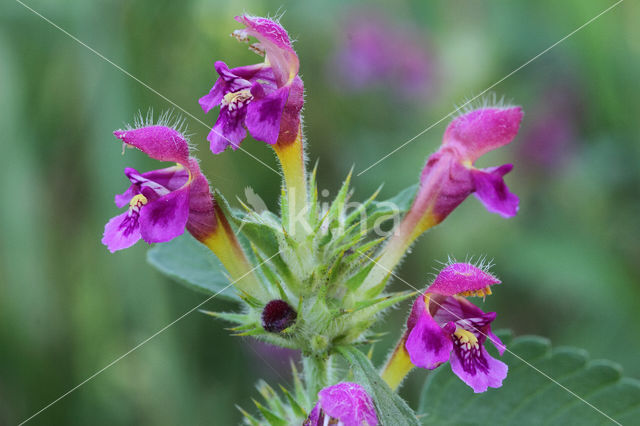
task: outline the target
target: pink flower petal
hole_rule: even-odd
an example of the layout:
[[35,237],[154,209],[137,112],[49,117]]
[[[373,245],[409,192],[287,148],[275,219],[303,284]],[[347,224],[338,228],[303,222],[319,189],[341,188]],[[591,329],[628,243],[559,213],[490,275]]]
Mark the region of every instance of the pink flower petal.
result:
[[483,108],[474,110],[454,119],[447,128],[444,135],[444,146],[450,146],[458,150],[461,158],[472,163],[486,153],[511,142],[517,134],[523,114],[520,107],[512,107],[508,108]]
[[246,125],[251,135],[256,139],[271,144],[276,144],[280,130],[280,125],[285,104],[289,94],[289,87],[283,87],[263,97],[255,99],[247,106]]
[[335,385],[324,388],[318,394],[318,403],[324,413],[333,419],[337,419],[342,422],[346,426],[359,426],[364,425],[377,426],[378,421],[373,401],[362,386],[356,383],[346,382],[342,382]]
[[438,275],[432,284],[425,290],[429,293],[434,293],[446,296],[451,296],[466,292],[472,292],[482,290],[492,285],[501,283],[498,279],[489,273],[469,263],[454,263],[445,267]]
[[141,208],[140,217],[140,230],[142,238],[149,243],[156,243],[168,241],[184,233],[189,214],[189,187],[184,188],[174,191],[154,201],[150,202]]
[[129,210],[121,214],[112,218],[105,226],[102,242],[112,253],[119,250],[125,249],[134,245],[141,237],[139,220],[137,211],[135,212]]
[[135,147],[142,151],[150,157],[157,160],[179,163],[184,165],[188,164],[189,148],[186,140],[183,135],[174,129],[165,126],[157,125],[128,130],[119,130],[114,132],[114,135],[128,145]]
[[498,388],[502,386],[502,382],[506,378],[508,370],[508,366],[504,363],[490,356],[482,345],[476,350],[469,351],[456,345],[450,359],[452,371],[462,380],[473,389],[475,393],[481,393],[486,391],[489,387]]
[[419,367],[429,369],[434,369],[448,360],[452,347],[452,342],[430,315],[425,312],[418,320],[415,326],[410,332],[405,345],[407,351],[413,364]]
[[278,87],[282,87],[293,80],[298,73],[299,67],[299,60],[292,46],[286,30],[276,22],[265,18],[244,15],[235,17],[237,21],[245,25],[247,35],[257,38],[266,52],[266,56],[273,69]]
[[489,212],[500,214],[503,217],[507,218],[515,216],[518,210],[519,198],[514,194],[510,192],[502,177],[514,167],[510,163],[497,168],[491,168],[482,170],[474,169],[471,172],[476,189],[474,194],[484,205]]

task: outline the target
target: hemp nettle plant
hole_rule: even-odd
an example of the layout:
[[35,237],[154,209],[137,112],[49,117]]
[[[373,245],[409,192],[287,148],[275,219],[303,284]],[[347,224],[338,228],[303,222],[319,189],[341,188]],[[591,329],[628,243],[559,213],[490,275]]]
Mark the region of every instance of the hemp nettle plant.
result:
[[[493,104],[466,111],[448,123],[440,149],[428,157],[418,183],[386,201],[377,201],[378,191],[361,204],[350,200],[350,174],[330,205],[319,201],[316,180],[317,167],[308,174],[301,113],[304,102],[304,87],[299,73],[299,60],[286,31],[274,20],[244,15],[235,19],[245,27],[232,33],[240,41],[258,40],[249,48],[266,59],[260,63],[231,69],[223,62],[214,63],[218,78],[208,94],[198,100],[205,113],[219,106],[219,116],[207,138],[214,155],[238,147],[248,134],[272,146],[279,160],[283,179],[279,215],[243,204],[232,208],[202,173],[180,123],[170,123],[167,114],[154,124],[151,119],[113,133],[127,147],[136,148],[154,159],[176,165],[142,173],[126,167],[125,174],[132,184],[124,193],[115,196],[116,205],[127,210],[106,223],[103,242],[112,253],[131,246],[141,239],[148,243],[164,243],[149,250],[151,264],[212,297],[220,294],[238,302],[236,312],[204,312],[231,324],[234,335],[250,336],[277,346],[301,351],[302,365],[292,363],[293,381],[277,391],[262,381],[257,387],[265,401],[256,403],[255,414],[241,408],[246,424],[356,425],[489,422],[496,411],[516,421],[521,417],[503,407],[510,401],[523,413],[545,411],[561,420],[568,416],[575,421],[588,408],[571,396],[555,393],[549,404],[539,398],[559,389],[530,368],[531,364],[511,351],[502,358],[507,346],[491,329],[496,313],[483,311],[468,299],[475,297],[485,298],[500,281],[489,270],[489,264],[449,261],[426,289],[411,288],[397,293],[386,290],[395,270],[418,237],[441,222],[472,193],[493,213],[512,218],[518,210],[518,198],[510,192],[502,178],[513,169],[511,164],[479,170],[473,164],[486,153],[510,143],[516,136],[523,114],[519,107]],[[413,304],[404,330],[387,330],[399,339],[383,366],[376,368],[362,350],[380,337],[372,329],[391,307],[412,298]],[[552,367],[558,355],[573,374],[592,377],[581,351],[550,353],[545,339],[526,338],[509,345],[527,357]],[[431,370],[417,413],[396,393],[404,379],[415,367]],[[499,389],[509,374],[518,377],[508,392]],[[451,373],[441,366],[448,362],[459,383],[450,380]],[[512,342],[509,334],[501,335],[506,344]],[[575,403],[581,412],[576,418]]]

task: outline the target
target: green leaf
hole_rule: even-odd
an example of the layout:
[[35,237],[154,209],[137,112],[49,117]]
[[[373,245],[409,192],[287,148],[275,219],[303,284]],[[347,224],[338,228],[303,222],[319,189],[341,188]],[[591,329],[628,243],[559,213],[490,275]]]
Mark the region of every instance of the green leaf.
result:
[[352,347],[340,347],[338,350],[348,362],[354,373],[355,381],[362,385],[372,398],[377,411],[378,419],[381,425],[390,425],[399,426],[420,424],[414,413],[404,400],[394,393],[380,377],[378,373],[366,356],[358,350]]
[[380,243],[381,243],[387,238],[383,237],[378,238],[363,244],[356,249],[353,253],[346,257],[345,262],[349,264],[353,262],[357,259],[362,257],[361,260],[365,260],[364,264],[365,263],[369,263],[370,252],[374,251]]
[[253,324],[255,321],[249,315],[240,313],[224,312],[216,312],[205,310],[198,310],[203,314],[229,322],[242,325],[249,324]]
[[[561,425],[574,424],[579,425],[612,424],[608,416],[622,424],[633,424],[640,415],[640,381],[622,378],[620,368],[611,362],[603,361],[590,361],[587,352],[576,348],[552,348],[548,340],[533,336],[516,338],[511,344],[506,342],[508,349],[502,359],[509,367],[509,373],[500,389],[491,389],[481,394],[474,394],[472,390],[453,374],[448,366],[442,367],[431,373],[422,392],[419,413],[424,414],[423,425],[437,424],[476,424]],[[575,394],[574,395],[534,369],[539,370]],[[584,402],[580,398],[602,411],[606,416]]]
[[385,201],[389,203],[395,204],[402,212],[408,211],[416,195],[419,188],[419,184],[416,184],[404,189],[395,196]]
[[242,413],[245,420],[247,422],[252,426],[261,426],[259,421],[249,413],[241,407],[237,405],[236,404],[236,408]]
[[400,217],[408,211],[418,190],[418,185],[416,184],[405,189],[392,198],[382,201],[374,201],[367,207],[365,217],[361,226],[365,229],[370,230],[377,225],[379,226],[383,223],[387,222],[392,219]]
[[309,182],[309,186],[310,200],[309,204],[310,206],[308,218],[309,220],[309,224],[312,228],[316,227],[318,220],[318,201],[317,178],[318,160],[317,160],[313,169]]
[[275,391],[268,383],[261,379],[256,386],[258,391],[261,395],[266,403],[268,408],[274,413],[280,417],[286,417],[286,410],[285,406],[281,400],[280,397]]
[[367,211],[369,216],[373,215],[380,216],[396,212],[403,213],[408,211],[416,195],[419,185],[415,184],[403,190],[393,197],[382,201],[373,201]]
[[287,399],[292,410],[296,416],[303,418],[307,417],[307,414],[300,404],[288,390],[280,384],[280,389]]
[[261,404],[257,400],[252,400],[265,419],[271,426],[287,426],[287,422],[283,419]]
[[163,273],[175,279],[182,284],[195,289],[205,294],[212,295],[222,291],[219,295],[235,300],[240,300],[230,283],[222,264],[212,252],[189,234],[186,233],[168,242],[156,245],[147,252],[147,259],[150,264]]
[[385,296],[374,299],[363,300],[356,303],[356,304],[351,315],[358,319],[358,314],[363,314],[364,319],[373,317],[373,315],[407,299],[415,296],[420,292],[412,291],[405,291],[403,292],[398,292],[389,294]]
[[236,224],[243,235],[262,252],[264,257],[270,259],[270,261],[282,275],[288,277],[291,273],[288,267],[279,254],[275,255],[280,251],[280,245],[279,240],[284,238],[282,232],[268,224],[245,220],[237,220]]
[[328,215],[328,222],[330,227],[337,226],[337,222],[339,222],[344,210],[344,206],[346,201],[349,190],[350,183],[353,171],[353,166],[352,168],[347,176],[334,200],[331,205]]
[[369,198],[362,203],[353,211],[348,215],[345,221],[345,224],[349,225],[353,224],[356,220],[360,219],[362,214],[366,214],[367,210],[377,197],[382,189],[382,184]]
[[360,269],[354,274],[345,281],[344,285],[348,290],[352,292],[357,290],[373,268],[377,264],[372,262],[364,267]]

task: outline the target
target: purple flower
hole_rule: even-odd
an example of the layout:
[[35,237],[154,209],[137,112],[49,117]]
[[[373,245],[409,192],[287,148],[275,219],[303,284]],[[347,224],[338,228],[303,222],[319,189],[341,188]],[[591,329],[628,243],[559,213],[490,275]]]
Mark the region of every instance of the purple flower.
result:
[[335,385],[323,388],[318,394],[318,401],[317,403],[303,424],[305,426],[319,426],[327,424],[342,424],[346,426],[361,426],[363,425],[374,426],[378,425],[378,421],[374,405],[372,400],[363,387],[358,384],[350,382],[341,382]]
[[519,107],[485,108],[473,110],[453,120],[446,129],[440,150],[430,156],[421,176],[421,187],[415,204],[427,202],[432,205],[432,213],[441,221],[463,201],[469,194],[474,193],[490,212],[499,214],[504,217],[514,217],[518,209],[518,197],[510,192],[502,177],[513,169],[513,165],[507,164],[497,167],[478,169],[472,166],[477,159],[488,152],[511,142],[516,135],[523,115]]
[[497,213],[504,217],[512,217],[517,213],[519,200],[517,196],[510,192],[502,177],[514,168],[511,164],[483,169],[474,168],[475,161],[486,153],[511,142],[517,133],[523,113],[519,107],[493,107],[473,110],[462,115],[453,120],[446,129],[440,149],[428,158],[420,179],[420,186],[411,207],[386,246],[380,262],[385,267],[374,269],[368,279],[369,285],[378,284],[385,275],[397,265],[413,242],[427,230],[441,222],[473,192],[490,212]]
[[406,25],[399,25],[379,14],[368,10],[358,9],[349,15],[344,24],[344,39],[331,64],[331,70],[328,74],[333,80],[337,77],[342,89],[356,91],[380,85],[389,87],[396,94],[400,94],[406,97],[419,98],[429,94],[433,81],[433,62],[424,44],[420,42],[423,35],[406,27]]
[[490,324],[497,317],[495,312],[485,313],[461,295],[474,295],[483,296],[490,293],[490,286],[501,282],[497,278],[487,272],[468,263],[454,263],[443,269],[430,287],[415,300],[407,324],[407,331],[405,335],[405,348],[412,364],[421,368],[434,369],[446,361],[450,361],[453,372],[477,393],[486,391],[488,387],[500,387],[507,374],[507,365],[491,357],[483,346],[488,337],[502,356],[506,348],[498,338],[492,333]]
[[504,217],[512,217],[517,213],[519,200],[517,196],[510,192],[502,177],[513,169],[511,164],[482,169],[474,167],[475,161],[486,153],[511,142],[517,134],[523,114],[520,107],[491,107],[473,110],[454,119],[446,129],[440,149],[429,157],[420,177],[420,186],[409,210],[384,248],[379,261],[379,266],[374,268],[366,279],[361,290],[366,291],[385,280],[389,271],[393,270],[405,255],[413,242],[426,231],[441,222],[473,192],[490,212],[497,213]]
[[125,174],[132,184],[124,193],[115,196],[115,205],[120,208],[128,206],[127,211],[113,218],[106,224],[102,241],[112,253],[130,247],[141,238],[148,243],[166,242],[182,234],[186,228],[197,238],[202,239],[214,231],[217,225],[213,201],[206,178],[201,173],[196,159],[189,156],[189,148],[185,137],[179,132],[169,127],[154,125],[134,129],[114,131],[114,135],[127,145],[139,149],[152,158],[177,164],[167,168],[141,173],[132,168],[125,168]]
[[510,192],[502,177],[513,169],[513,165],[507,164],[497,167],[482,169],[475,168],[473,164],[480,157],[488,152],[511,142],[516,135],[523,115],[520,107],[494,108],[476,109],[454,119],[446,129],[440,149],[429,157],[420,177],[420,187],[409,211],[400,225],[394,245],[388,244],[396,251],[392,254],[397,257],[420,235],[429,228],[441,222],[461,203],[473,192],[490,212],[497,213],[504,217],[514,216],[518,209],[518,197]]
[[268,19],[243,15],[235,19],[245,25],[245,29],[235,31],[234,35],[240,40],[247,41],[250,36],[257,38],[259,43],[252,45],[253,50],[266,56],[264,63],[229,69],[225,63],[219,61],[214,64],[219,77],[208,94],[200,98],[199,102],[205,114],[216,106],[221,106],[219,118],[207,138],[210,142],[211,151],[216,154],[223,152],[229,145],[235,150],[246,136],[248,130],[252,137],[272,145],[278,143],[286,144],[295,141],[300,127],[300,114],[303,104],[303,82],[298,76],[299,62],[286,31],[277,23]]

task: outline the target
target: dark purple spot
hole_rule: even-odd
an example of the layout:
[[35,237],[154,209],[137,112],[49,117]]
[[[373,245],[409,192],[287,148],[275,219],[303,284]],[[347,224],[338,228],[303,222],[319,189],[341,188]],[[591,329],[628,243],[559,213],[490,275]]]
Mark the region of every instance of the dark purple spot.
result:
[[297,317],[297,313],[293,309],[287,302],[278,299],[270,301],[265,307],[262,313],[262,324],[264,329],[269,332],[278,333],[291,326],[295,321]]
[[124,237],[128,237],[138,226],[139,215],[139,211],[135,210],[130,210],[129,213],[121,223],[118,228],[122,233]]
[[469,374],[475,375],[479,372],[486,374],[489,372],[489,367],[488,362],[481,352],[480,348],[470,347],[472,348],[467,348],[465,344],[461,344],[458,338],[454,337],[453,339],[454,343],[454,350],[461,363],[463,370]]

